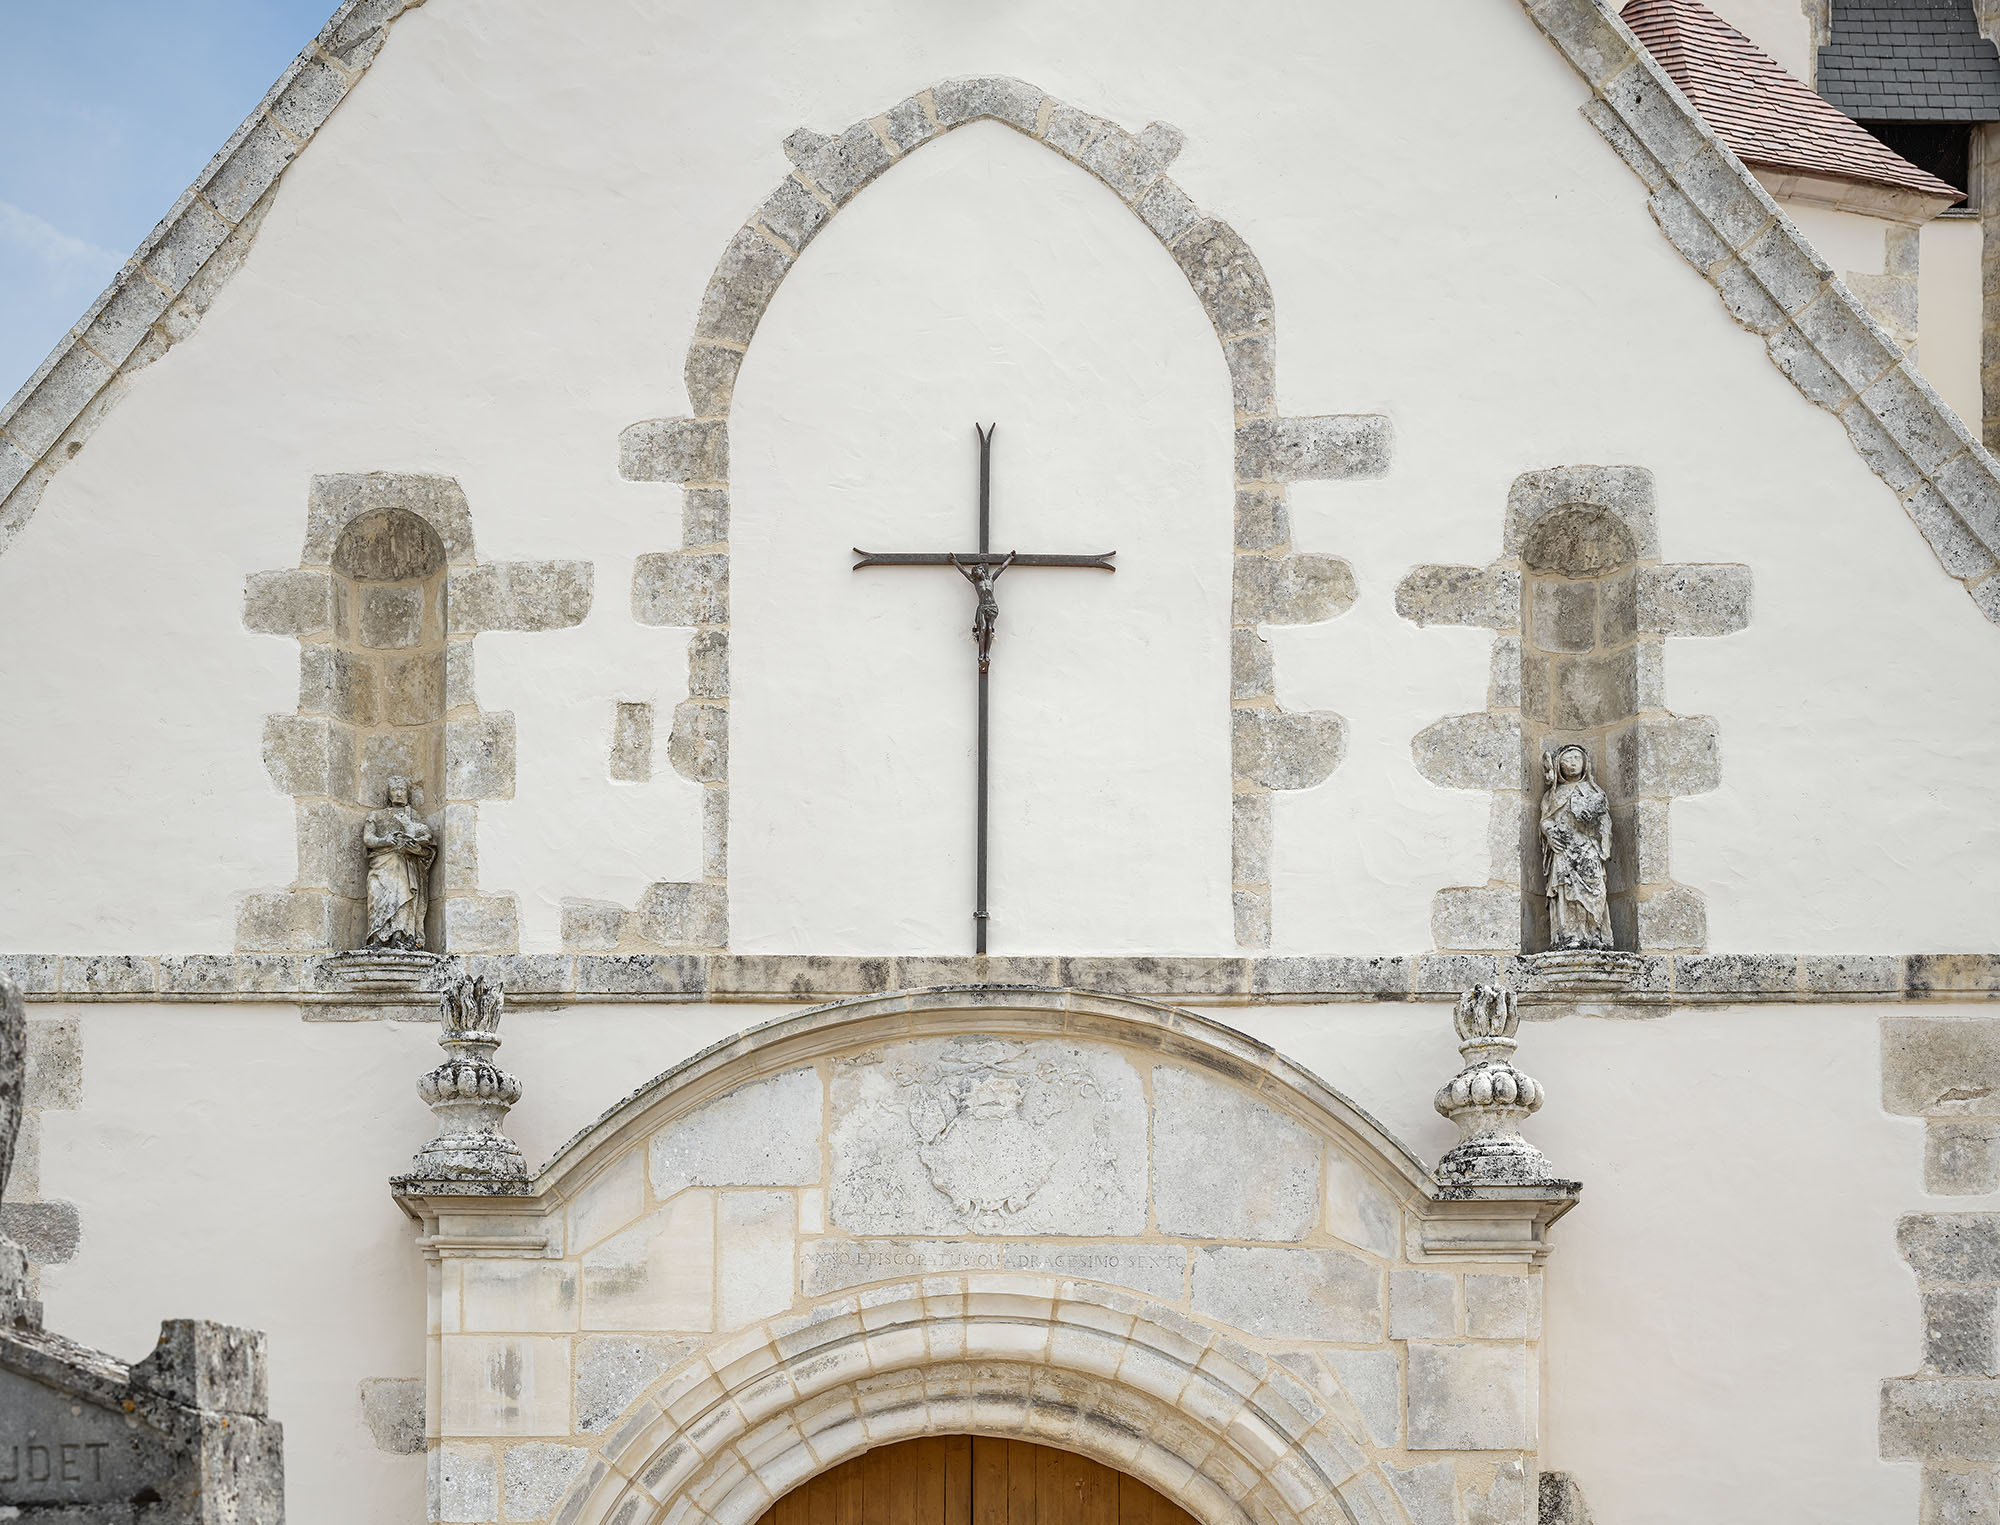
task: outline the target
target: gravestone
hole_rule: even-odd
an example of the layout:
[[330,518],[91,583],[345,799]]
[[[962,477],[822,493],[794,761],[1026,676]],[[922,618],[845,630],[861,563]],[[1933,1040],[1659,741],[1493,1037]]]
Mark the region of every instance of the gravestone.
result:
[[[131,1365],[45,1330],[21,1248],[0,1235],[0,1518],[80,1525],[193,1525],[229,1521],[237,1525],[281,1525],[283,1518],[282,1429],[267,1416],[264,1335],[202,1321],[168,1320],[153,1353]],[[23,1106],[26,1021],[19,987],[0,976],[0,1193],[13,1156]]]

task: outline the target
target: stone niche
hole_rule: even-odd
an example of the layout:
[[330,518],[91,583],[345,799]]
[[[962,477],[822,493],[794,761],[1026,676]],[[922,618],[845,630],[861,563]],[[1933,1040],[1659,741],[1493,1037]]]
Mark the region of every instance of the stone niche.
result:
[[[1639,551],[1631,527],[1605,507],[1576,502],[1542,515],[1527,531],[1520,552],[1523,569],[1521,702],[1532,798],[1523,838],[1523,882],[1541,889],[1545,881],[1538,828],[1542,759],[1560,745],[1582,744],[1611,803],[1613,846],[1605,877],[1616,948],[1630,950],[1638,946],[1633,890],[1635,883],[1633,805],[1625,761],[1640,708],[1638,634],[1635,577]],[[1525,947],[1533,951],[1550,945],[1546,897],[1538,893],[1523,897]]]
[[[335,715],[352,730],[355,799],[341,803],[341,825],[357,844],[364,815],[384,803],[389,778],[404,777],[424,791],[425,817],[441,840],[444,834],[438,782],[443,778],[446,644],[445,549],[436,531],[420,517],[399,507],[373,509],[349,521],[337,540],[332,558],[334,613],[333,640],[310,650],[306,661],[325,665]],[[357,946],[366,922],[363,902],[355,897],[342,904],[344,946]],[[433,893],[425,929],[427,947],[442,947],[441,900]],[[364,885],[359,859],[351,883],[358,892]]]
[[1356,1107],[1271,1051],[1186,1011],[1072,991],[911,992],[844,1003],[753,1029],[649,1084],[582,1134],[531,1181],[504,1186],[411,1180],[397,1190],[430,1255],[433,1520],[677,1519],[746,1525],[802,1479],[872,1446],[924,1432],[1011,1434],[1083,1452],[1167,1490],[1208,1525],[1457,1518],[1526,1522],[1536,1473],[1541,1274],[1548,1224],[1575,1200],[1573,1183],[1448,1190]]

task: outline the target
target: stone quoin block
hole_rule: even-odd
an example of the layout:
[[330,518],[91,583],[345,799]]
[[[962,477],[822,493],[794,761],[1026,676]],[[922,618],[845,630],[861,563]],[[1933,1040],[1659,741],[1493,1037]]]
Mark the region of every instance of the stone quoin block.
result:
[[265,718],[261,750],[266,771],[281,794],[348,796],[356,773],[353,733],[347,726],[319,717],[273,715]]
[[2000,1190],[2000,1121],[1980,1120],[1959,1121],[1931,1118],[1926,1124],[1925,1191],[1942,1195],[1978,1195]]
[[702,872],[705,878],[720,879],[726,875],[728,844],[728,791],[724,788],[711,786],[704,791],[702,803]]
[[1882,1021],[1883,1106],[1897,1115],[1952,1117],[2000,1116],[2000,1017],[1914,1017],[1890,1016]]
[[1626,735],[1613,739],[1612,765],[1624,780],[1627,796],[1667,797],[1702,794],[1720,786],[1720,770],[1715,722],[1708,717],[1671,717],[1641,720]]
[[337,943],[336,907],[327,895],[313,892],[278,892],[247,894],[239,908],[236,925],[236,945],[240,950],[273,952],[329,949]]
[[748,345],[770,299],[796,257],[748,227],[739,231],[726,247],[707,285],[697,319],[697,337]]
[[659,882],[648,887],[633,918],[638,931],[647,941],[668,948],[723,948],[728,942],[727,888],[717,883]]
[[1699,892],[1680,885],[1653,892],[1637,902],[1635,907],[1639,946],[1648,951],[1699,951],[1705,948],[1707,931],[1705,899]]
[[446,898],[443,903],[446,948],[455,953],[505,953],[515,951],[519,945],[517,908],[513,895],[498,896],[458,896]]
[[358,1384],[363,1421],[377,1449],[390,1454],[421,1455],[425,1452],[424,1383],[423,1378],[396,1378],[392,1379],[367,1379]]
[[645,782],[651,779],[654,742],[654,706],[648,702],[616,701],[613,707],[613,725],[608,768],[610,779],[626,782]]
[[1294,713],[1265,708],[1232,710],[1232,766],[1235,777],[1275,790],[1294,790],[1314,787],[1327,779],[1343,758],[1346,744],[1346,725],[1341,716],[1322,711]]
[[1972,1378],[1946,1379],[1892,1379],[1882,1383],[1878,1427],[1881,1457],[1885,1460],[2000,1462],[2000,1426],[1993,1417],[2000,1412],[2000,1381]]
[[1939,1285],[1981,1286],[2000,1285],[2000,1213],[1928,1213],[1905,1215],[1897,1225],[1897,1247],[1914,1272],[1919,1286],[1927,1288]]
[[1345,613],[1355,601],[1358,593],[1351,567],[1338,557],[1314,553],[1300,553],[1276,557],[1244,556],[1235,557],[1232,618],[1239,623],[1289,625],[1321,622]]
[[586,561],[544,561],[493,562],[452,572],[448,582],[449,630],[456,635],[492,630],[543,631],[569,628],[582,623],[591,608],[595,565]]
[[1985,1525],[2000,1517],[2000,1475],[1991,1470],[1955,1471],[1926,1467],[1923,1472],[1919,1520],[1925,1525]]
[[457,801],[514,797],[516,762],[516,729],[512,712],[487,712],[472,718],[448,720],[445,724],[445,794],[448,799]]
[[1519,790],[1524,787],[1523,744],[1519,719],[1514,716],[1477,713],[1448,717],[1432,724],[1412,739],[1412,753],[1418,772],[1432,783],[1445,787],[1473,790]]
[[634,574],[632,602],[634,620],[650,626],[690,626],[728,622],[729,558],[726,553],[676,553],[647,553],[637,558]]
[[1638,629],[1643,632],[1671,636],[1720,636],[1746,627],[1750,617],[1751,577],[1748,567],[1733,565],[1669,565],[1639,569],[1634,579]]
[[1409,1347],[1408,1390],[1408,1445],[1411,1450],[1493,1450],[1526,1448],[1534,1444],[1528,1406],[1528,1373],[1524,1348],[1510,1344],[1438,1344],[1413,1341]]
[[21,1247],[33,1265],[65,1264],[74,1258],[80,1241],[80,1220],[76,1204],[65,1201],[14,1202],[0,1203],[0,1233]]
[[1515,950],[1521,945],[1521,899],[1519,890],[1466,887],[1441,889],[1433,896],[1431,920],[1435,946],[1446,949]]
[[711,703],[682,702],[676,705],[668,742],[669,762],[680,776],[696,783],[720,783],[726,781],[728,766],[728,714],[726,709]]
[[619,473],[625,480],[682,483],[727,481],[729,469],[729,438],[726,418],[670,418],[644,421],[629,426],[620,433]]
[[303,570],[253,573],[246,578],[243,618],[246,628],[259,633],[303,637],[331,632],[334,619],[334,599],[331,575],[322,569]]
[[1519,626],[1521,607],[1520,573],[1510,568],[1426,564],[1414,568],[1399,582],[1394,596],[1397,614],[1419,625],[1461,625],[1510,630]]
[[1332,415],[1253,420],[1239,425],[1236,436],[1236,473],[1244,481],[1352,480],[1382,476],[1389,468],[1394,432],[1388,418],[1378,415]]

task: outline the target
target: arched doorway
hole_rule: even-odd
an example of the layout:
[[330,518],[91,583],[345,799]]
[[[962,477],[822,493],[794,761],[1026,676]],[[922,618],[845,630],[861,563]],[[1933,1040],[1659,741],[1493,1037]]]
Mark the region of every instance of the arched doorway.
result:
[[770,1506],[757,1525],[1197,1525],[1192,1516],[1140,1480],[1086,1456],[1022,1440],[988,1436],[944,1435],[918,1438],[871,1449],[808,1480]]

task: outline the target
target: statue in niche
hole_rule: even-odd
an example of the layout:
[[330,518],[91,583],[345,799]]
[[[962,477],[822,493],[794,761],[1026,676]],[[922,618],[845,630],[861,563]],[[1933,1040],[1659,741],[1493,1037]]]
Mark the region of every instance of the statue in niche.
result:
[[1612,828],[1607,797],[1593,779],[1589,755],[1583,746],[1569,743],[1546,754],[1540,823],[1551,949],[1610,949],[1612,942],[1605,867],[1612,851]]
[[387,781],[385,807],[372,812],[363,825],[363,843],[367,851],[367,930],[363,945],[370,949],[423,951],[430,870],[438,852],[435,834],[415,811],[422,797],[406,778],[392,777]]

